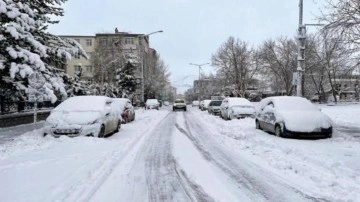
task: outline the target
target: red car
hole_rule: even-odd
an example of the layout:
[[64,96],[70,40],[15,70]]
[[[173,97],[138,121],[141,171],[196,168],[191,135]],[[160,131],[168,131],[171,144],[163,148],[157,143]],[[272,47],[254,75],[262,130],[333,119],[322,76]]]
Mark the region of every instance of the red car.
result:
[[122,123],[126,124],[127,123],[135,120],[135,113],[134,108],[132,105],[130,100],[126,98],[113,98],[113,103],[119,108],[121,115],[122,119]]

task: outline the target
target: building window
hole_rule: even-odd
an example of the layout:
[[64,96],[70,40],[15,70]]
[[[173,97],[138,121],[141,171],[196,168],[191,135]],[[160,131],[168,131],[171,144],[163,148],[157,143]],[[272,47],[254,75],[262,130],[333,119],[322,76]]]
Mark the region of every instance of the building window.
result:
[[125,44],[134,44],[134,39],[132,38],[125,38]]
[[86,39],[86,46],[92,46],[92,39]]
[[73,39],[76,41],[79,43],[80,43],[80,39]]
[[106,38],[102,38],[102,40],[101,38],[99,42],[101,47],[102,45],[103,47],[107,46],[107,39]]
[[79,65],[74,65],[74,72],[80,72],[81,70],[81,66]]
[[86,71],[88,72],[92,72],[92,66],[88,65],[87,67],[86,65]]
[[75,59],[80,59],[80,54],[78,53],[77,52],[74,56]]

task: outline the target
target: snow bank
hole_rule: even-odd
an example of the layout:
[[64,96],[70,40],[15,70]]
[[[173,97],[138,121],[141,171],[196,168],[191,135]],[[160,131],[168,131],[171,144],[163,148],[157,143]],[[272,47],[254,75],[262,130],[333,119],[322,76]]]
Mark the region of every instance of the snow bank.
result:
[[357,201],[360,197],[360,162],[360,141],[345,141],[341,138],[338,138],[339,134],[335,133],[335,138],[319,140],[303,140],[279,138],[259,130],[255,129],[254,119],[247,118],[240,120],[224,121],[218,117],[210,116],[206,113],[193,112],[197,119],[210,131],[214,131],[208,135],[222,145],[228,148],[236,154],[255,163],[268,171],[267,175],[275,175],[282,179],[287,183],[304,192],[318,198],[324,198],[330,201]]

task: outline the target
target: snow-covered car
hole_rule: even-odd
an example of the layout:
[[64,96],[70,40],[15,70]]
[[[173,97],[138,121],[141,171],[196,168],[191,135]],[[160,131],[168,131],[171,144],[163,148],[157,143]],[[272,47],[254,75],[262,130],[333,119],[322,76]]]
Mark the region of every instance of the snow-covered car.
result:
[[145,108],[148,109],[155,109],[159,110],[159,106],[160,104],[157,99],[147,99],[146,103],[145,104]]
[[122,119],[122,123],[126,124],[127,123],[135,120],[135,111],[133,106],[131,102],[128,98],[112,98],[113,102],[112,105],[117,105],[113,107],[117,107],[120,111],[120,114]]
[[209,104],[208,111],[210,114],[215,115],[219,115],[220,113],[220,106],[222,103],[222,101],[220,100],[212,100]]
[[203,100],[203,104],[201,105],[201,109],[202,111],[206,111],[208,109],[209,103],[210,105],[211,100]]
[[260,102],[255,121],[257,129],[261,129],[265,131],[271,132],[280,137],[289,136],[319,137],[332,137],[333,124],[330,118],[319,110],[317,107],[308,100],[301,97],[279,96],[277,97],[269,97],[264,99]]
[[255,118],[255,108],[253,104],[248,100],[245,98],[234,97],[224,98],[220,107],[220,117],[226,120],[229,120],[237,118],[237,119],[249,117]]
[[180,110],[186,111],[187,110],[186,105],[186,104],[185,100],[181,99],[176,99],[173,104],[173,111]]
[[69,98],[52,110],[49,116],[46,120],[44,130],[44,136],[51,135],[55,137],[66,136],[72,137],[81,136],[88,136],[103,137],[113,132],[118,132],[121,126],[121,120],[119,110],[113,107],[111,98],[103,96],[78,96]]
[[199,101],[192,101],[192,107],[197,107],[201,104],[200,103]]

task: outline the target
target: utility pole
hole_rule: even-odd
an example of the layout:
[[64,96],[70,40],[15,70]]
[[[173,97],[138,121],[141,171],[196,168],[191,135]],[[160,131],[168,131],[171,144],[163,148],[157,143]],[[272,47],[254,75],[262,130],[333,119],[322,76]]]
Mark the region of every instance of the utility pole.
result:
[[210,64],[210,63],[197,64],[191,63],[189,64],[192,65],[193,65],[198,67],[199,71],[199,76],[198,83],[199,89],[198,98],[199,104],[201,100],[200,99],[201,97],[200,90],[201,92],[200,87],[200,81],[201,77],[200,79],[201,75],[201,68],[202,66]]
[[303,25],[303,0],[299,0],[299,19],[298,36],[298,40],[297,47],[298,45],[297,65],[297,85],[296,83],[297,91],[297,96],[302,97],[302,74],[305,68],[304,69],[305,63],[305,49],[306,31],[306,27],[307,26]]

